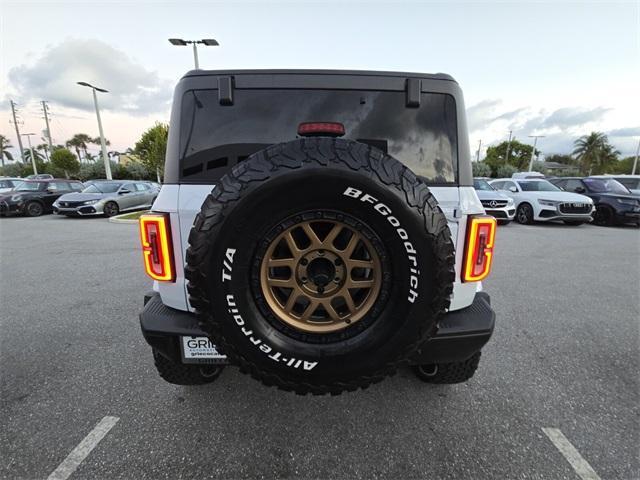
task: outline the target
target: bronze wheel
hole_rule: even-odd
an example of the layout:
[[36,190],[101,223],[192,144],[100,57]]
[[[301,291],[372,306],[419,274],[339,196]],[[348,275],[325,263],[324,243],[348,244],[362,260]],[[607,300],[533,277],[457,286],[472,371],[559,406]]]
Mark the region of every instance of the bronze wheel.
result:
[[358,231],[340,221],[324,220],[301,221],[286,229],[271,242],[261,263],[260,274],[261,289],[269,307],[279,320],[300,331],[312,333],[327,333],[342,330],[363,318],[377,299],[381,285],[381,264],[377,253],[368,240]]

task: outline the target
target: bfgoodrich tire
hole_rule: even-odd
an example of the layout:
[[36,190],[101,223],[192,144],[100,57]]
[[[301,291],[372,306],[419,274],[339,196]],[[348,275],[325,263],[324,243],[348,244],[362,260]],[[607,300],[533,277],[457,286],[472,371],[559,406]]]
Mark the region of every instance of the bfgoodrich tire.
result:
[[447,221],[425,184],[399,162],[376,149],[355,142],[328,138],[309,138],[274,146],[250,157],[225,175],[206,199],[190,233],[186,272],[189,296],[202,327],[240,369],[264,383],[299,393],[334,394],[367,386],[395,372],[436,329],[438,320],[448,307],[454,276],[454,252]]

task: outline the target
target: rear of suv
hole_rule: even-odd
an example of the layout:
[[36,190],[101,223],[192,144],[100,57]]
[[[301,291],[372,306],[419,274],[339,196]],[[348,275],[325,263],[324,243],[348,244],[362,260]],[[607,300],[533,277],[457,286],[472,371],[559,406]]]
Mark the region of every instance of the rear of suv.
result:
[[302,394],[333,394],[364,388],[411,364],[421,380],[436,383],[454,383],[469,380],[478,366],[481,350],[492,334],[495,316],[481,282],[489,273],[493,254],[496,219],[486,215],[474,190],[462,91],[449,75],[346,71],[192,71],[182,78],[175,90],[165,168],[165,181],[150,214],[141,216],[140,228],[145,270],[155,280],[140,316],[142,332],[152,350],[157,369],[164,380],[181,385],[212,382],[229,362],[263,383]]

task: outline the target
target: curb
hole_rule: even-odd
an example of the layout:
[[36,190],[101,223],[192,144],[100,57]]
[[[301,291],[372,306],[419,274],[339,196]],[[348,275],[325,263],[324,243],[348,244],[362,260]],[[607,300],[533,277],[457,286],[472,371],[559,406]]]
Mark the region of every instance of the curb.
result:
[[108,221],[112,223],[133,224],[138,224],[139,220],[137,219],[130,219],[120,218],[131,214],[130,212],[122,214],[112,217],[108,218]]

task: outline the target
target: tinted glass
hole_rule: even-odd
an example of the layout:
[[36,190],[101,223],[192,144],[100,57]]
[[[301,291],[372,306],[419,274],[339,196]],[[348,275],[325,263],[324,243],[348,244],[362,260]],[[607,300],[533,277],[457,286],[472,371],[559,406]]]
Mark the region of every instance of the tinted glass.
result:
[[117,192],[122,184],[120,183],[101,182],[95,183],[90,185],[82,191],[84,193],[112,193]]
[[142,184],[135,184],[135,187],[137,191],[147,191],[148,187],[146,185]]
[[617,178],[616,180],[629,189],[640,189],[640,179],[632,178],[627,178],[621,177],[623,178]]
[[376,147],[395,157],[421,176],[434,183],[451,183],[457,180],[457,128],[454,98],[443,94],[422,94],[420,108],[406,108],[405,92],[302,90],[234,90],[234,106],[220,106],[217,90],[200,90],[185,93],[182,104],[180,158],[180,176],[182,181],[196,183],[203,180],[215,180],[237,163],[265,147],[297,138],[298,125],[303,122],[338,122],[344,125],[346,133],[343,138],[353,139]]
[[519,181],[518,183],[523,191],[560,191],[560,189],[551,183],[545,180],[538,181]]
[[493,191],[494,189],[487,181],[479,179],[474,179],[474,187],[476,190]]
[[18,191],[33,191],[44,190],[46,187],[46,182],[25,181],[18,184],[14,189]]
[[585,188],[581,181],[577,179],[571,179],[566,181],[566,186],[562,187],[567,191],[575,192],[579,188],[583,189]]
[[626,187],[614,179],[610,178],[585,178],[584,181],[589,187],[592,191],[600,193],[630,194],[630,191]]

